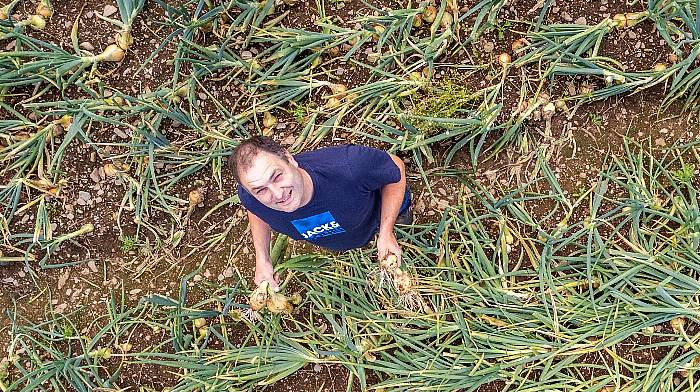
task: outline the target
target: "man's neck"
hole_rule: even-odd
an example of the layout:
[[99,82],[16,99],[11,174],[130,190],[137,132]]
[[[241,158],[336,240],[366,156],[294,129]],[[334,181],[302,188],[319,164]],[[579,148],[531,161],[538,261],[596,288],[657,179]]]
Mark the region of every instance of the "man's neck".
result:
[[305,198],[301,202],[300,208],[306,205],[310,202],[313,197],[314,189],[313,181],[310,175],[307,171],[300,167],[299,167],[304,183],[305,193],[304,191]]

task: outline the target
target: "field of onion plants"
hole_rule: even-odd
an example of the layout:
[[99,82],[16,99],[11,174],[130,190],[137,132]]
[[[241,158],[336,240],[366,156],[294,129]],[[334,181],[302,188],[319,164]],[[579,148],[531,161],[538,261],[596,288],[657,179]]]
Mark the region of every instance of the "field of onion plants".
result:
[[[0,0],[0,73],[0,391],[444,391],[677,392],[700,390],[700,204],[700,0],[380,0]],[[378,262],[374,246],[335,254],[277,235],[271,252],[282,281],[280,293],[253,284],[254,249],[226,159],[241,140],[258,133],[274,137],[293,153],[344,143],[366,144],[395,153],[405,161],[414,200],[415,224],[395,226],[403,254],[400,267],[392,257]]]

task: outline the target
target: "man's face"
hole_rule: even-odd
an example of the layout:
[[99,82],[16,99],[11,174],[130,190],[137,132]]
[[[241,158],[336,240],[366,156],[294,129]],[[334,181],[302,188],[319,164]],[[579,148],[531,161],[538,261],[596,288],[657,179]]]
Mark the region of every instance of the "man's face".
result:
[[272,209],[287,212],[292,212],[300,207],[306,192],[311,190],[305,189],[304,179],[297,163],[291,155],[287,155],[288,162],[276,155],[260,150],[253,159],[251,166],[239,173],[240,181],[247,191],[264,205]]

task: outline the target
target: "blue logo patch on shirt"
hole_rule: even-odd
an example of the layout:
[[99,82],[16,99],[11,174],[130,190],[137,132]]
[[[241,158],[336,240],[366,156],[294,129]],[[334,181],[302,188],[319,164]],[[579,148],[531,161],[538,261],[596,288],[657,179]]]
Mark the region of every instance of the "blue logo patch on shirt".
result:
[[305,218],[290,221],[305,240],[311,240],[327,236],[346,232],[337,222],[329,211]]

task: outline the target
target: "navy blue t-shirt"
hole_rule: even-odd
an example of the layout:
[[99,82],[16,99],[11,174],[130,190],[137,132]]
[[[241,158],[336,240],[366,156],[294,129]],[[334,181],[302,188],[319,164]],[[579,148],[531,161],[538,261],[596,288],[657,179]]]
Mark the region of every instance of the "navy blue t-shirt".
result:
[[[385,151],[367,147],[352,145],[343,145],[301,153],[294,156],[300,167],[310,175],[313,183],[313,195],[309,203],[292,212],[278,211],[265,206],[239,185],[238,190],[241,202],[247,209],[269,225],[274,231],[286,234],[296,240],[305,240],[327,249],[341,251],[362,247],[367,244],[379,227],[380,219],[381,197],[380,191],[383,185],[400,181],[400,170]],[[411,203],[408,188],[400,211],[404,211]]]

